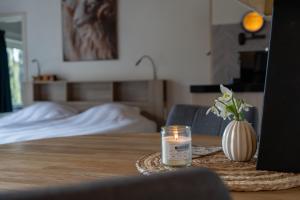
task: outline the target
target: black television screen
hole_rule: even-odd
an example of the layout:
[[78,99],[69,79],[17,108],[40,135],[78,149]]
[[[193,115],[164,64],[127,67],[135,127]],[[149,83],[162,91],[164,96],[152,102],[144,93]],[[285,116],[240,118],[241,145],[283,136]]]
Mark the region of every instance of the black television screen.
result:
[[268,53],[267,51],[242,51],[244,52],[239,52],[240,56],[240,82],[245,83],[263,84],[265,81],[266,70]]

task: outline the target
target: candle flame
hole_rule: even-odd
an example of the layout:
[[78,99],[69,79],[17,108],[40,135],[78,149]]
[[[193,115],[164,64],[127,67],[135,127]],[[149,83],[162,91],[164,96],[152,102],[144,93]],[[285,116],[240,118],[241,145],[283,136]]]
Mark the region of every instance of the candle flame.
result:
[[178,132],[176,131],[175,130],[174,135],[175,140],[178,140]]

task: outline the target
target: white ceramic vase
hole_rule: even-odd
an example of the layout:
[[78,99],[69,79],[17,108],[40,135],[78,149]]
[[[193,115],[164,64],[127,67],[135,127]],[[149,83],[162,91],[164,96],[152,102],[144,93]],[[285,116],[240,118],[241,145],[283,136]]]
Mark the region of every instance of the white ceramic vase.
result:
[[246,121],[237,121],[233,120],[235,121],[230,122],[225,129],[224,132],[222,140],[222,146],[224,153],[228,159],[241,162],[244,161],[248,161],[252,158],[256,151],[257,146],[255,130],[253,128],[251,124]]

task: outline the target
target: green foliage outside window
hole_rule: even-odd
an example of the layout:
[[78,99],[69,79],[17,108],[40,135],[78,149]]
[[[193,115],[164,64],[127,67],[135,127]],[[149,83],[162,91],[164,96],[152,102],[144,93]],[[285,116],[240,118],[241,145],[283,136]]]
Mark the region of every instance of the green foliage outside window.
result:
[[22,69],[23,63],[23,51],[19,49],[13,48],[8,47],[7,49],[9,65],[10,78],[10,82],[12,98],[13,106],[15,107],[22,106],[21,84]]

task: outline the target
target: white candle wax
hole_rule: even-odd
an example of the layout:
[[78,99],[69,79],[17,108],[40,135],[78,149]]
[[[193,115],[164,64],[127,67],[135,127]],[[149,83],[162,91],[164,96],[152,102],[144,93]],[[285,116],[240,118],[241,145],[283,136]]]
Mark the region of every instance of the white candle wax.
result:
[[179,136],[177,134],[175,138],[175,136],[171,136],[163,137],[162,140],[162,163],[169,166],[187,166],[191,164],[192,153],[191,146],[191,138],[183,136]]

